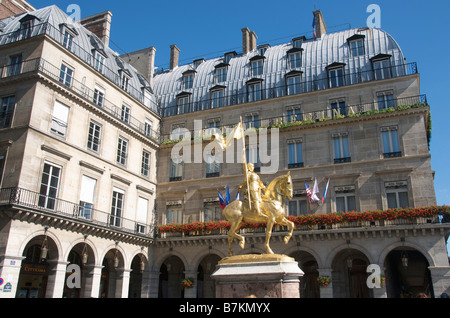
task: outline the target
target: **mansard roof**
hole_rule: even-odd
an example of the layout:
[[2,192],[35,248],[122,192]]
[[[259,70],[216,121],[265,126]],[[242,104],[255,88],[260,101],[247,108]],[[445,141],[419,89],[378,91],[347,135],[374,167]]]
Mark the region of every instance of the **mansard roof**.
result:
[[130,64],[123,59],[119,57],[119,54],[108,47],[95,35],[79,23],[72,20],[65,12],[55,5],[52,5],[35,11],[21,14],[8,18],[2,20],[0,32],[0,45],[2,45],[20,40],[20,28],[23,21],[34,20],[30,32],[30,37],[46,34],[59,43],[63,43],[65,29],[74,35],[73,39],[72,52],[83,60],[92,63],[93,55],[95,51],[102,54],[105,57],[103,74],[118,85],[120,85],[121,75],[124,71],[129,77],[129,87],[133,87],[135,91],[129,93],[138,98],[144,89],[149,92],[151,101],[149,107],[156,112],[156,99],[152,94],[151,84]]
[[[327,34],[320,38],[304,39],[301,48],[295,48],[295,52],[301,52],[302,62],[301,67],[294,69],[303,72],[302,81],[308,82],[327,77],[327,66],[340,64],[344,67],[346,74],[350,74],[372,70],[371,58],[382,54],[391,55],[391,65],[401,65],[405,64],[403,54],[398,44],[388,33],[380,29],[368,28],[358,28]],[[263,74],[257,77],[264,80],[262,89],[270,89],[284,85],[287,74],[293,71],[289,66],[288,59],[288,54],[294,52],[293,42],[268,47],[264,54]],[[251,72],[251,61],[260,58],[257,48],[246,54],[238,54],[230,59],[227,66],[227,79],[219,84],[226,86],[225,95],[245,94],[246,85],[254,77]],[[192,68],[191,64],[179,66],[172,70],[167,70],[154,75],[154,91],[161,101],[161,107],[173,107],[176,102],[176,96],[181,90],[180,79],[185,71]],[[215,70],[218,65],[223,65],[224,61],[223,57],[210,59],[198,66],[193,82],[193,86],[189,91],[193,93],[191,103],[200,102],[210,98],[210,89],[218,84]],[[364,55],[355,57],[351,55],[348,39],[356,39],[363,39],[365,48]]]

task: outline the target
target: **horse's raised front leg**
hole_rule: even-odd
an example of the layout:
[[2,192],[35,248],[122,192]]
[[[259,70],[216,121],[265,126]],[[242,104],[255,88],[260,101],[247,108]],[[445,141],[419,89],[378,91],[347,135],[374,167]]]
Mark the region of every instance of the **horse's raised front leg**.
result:
[[274,253],[270,247],[269,245],[273,227],[275,221],[274,217],[269,217],[267,221],[266,230],[266,237],[264,247],[265,245],[266,253],[269,254],[274,254]]
[[292,236],[294,228],[294,223],[290,221],[284,217],[281,221],[278,222],[278,224],[285,226],[287,226],[289,229],[288,233],[284,238],[284,243],[287,244]]

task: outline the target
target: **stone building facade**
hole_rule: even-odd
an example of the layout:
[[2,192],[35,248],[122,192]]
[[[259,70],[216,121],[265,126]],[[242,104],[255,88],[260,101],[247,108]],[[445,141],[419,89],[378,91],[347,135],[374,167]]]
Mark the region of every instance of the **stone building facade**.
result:
[[[228,255],[226,230],[165,233],[157,227],[173,223],[209,222],[222,219],[217,190],[224,194],[228,185],[234,200],[237,185],[242,182],[242,164],[237,162],[238,146],[224,163],[208,164],[203,160],[213,132],[224,133],[242,120],[246,129],[247,160],[254,162],[264,183],[290,171],[294,184],[294,198],[285,202],[286,212],[291,216],[436,205],[429,149],[430,107],[420,89],[417,64],[407,62],[395,40],[383,30],[360,28],[328,34],[321,11],[314,11],[316,25],[320,25],[315,38],[298,37],[282,45],[258,44],[255,32],[242,28],[243,53],[231,52],[210,60],[198,59],[187,65],[178,65],[180,48],[171,45],[170,69],[154,72],[155,47],[151,47],[121,56],[108,47],[111,15],[109,11],[74,22],[58,7],[51,6],[7,19],[0,35],[0,96],[1,102],[0,125],[0,209],[1,213],[0,276],[10,285],[0,292],[1,297],[215,297],[215,285],[211,277],[219,260]],[[428,218],[297,227],[289,244],[281,242],[286,230],[277,226],[271,242],[274,252],[294,257],[305,274],[301,282],[301,297],[412,297],[421,291],[436,298],[449,290],[449,265],[446,250],[449,227],[445,218],[434,216]],[[244,251],[234,247],[235,253],[263,253],[264,229],[242,229],[247,241]],[[367,268],[371,264],[378,265],[387,282],[381,288],[369,289],[366,284]],[[324,203],[308,203],[304,183],[312,187],[315,180],[322,192],[329,179],[327,195]],[[172,154],[181,142],[183,155],[191,151],[191,162],[173,163]],[[80,287],[68,288],[73,273],[67,269],[74,263],[81,272]],[[194,289],[181,289],[180,280],[193,277]],[[327,287],[318,287],[317,276],[330,276],[331,282]],[[266,149],[263,139],[266,132],[268,141]]]

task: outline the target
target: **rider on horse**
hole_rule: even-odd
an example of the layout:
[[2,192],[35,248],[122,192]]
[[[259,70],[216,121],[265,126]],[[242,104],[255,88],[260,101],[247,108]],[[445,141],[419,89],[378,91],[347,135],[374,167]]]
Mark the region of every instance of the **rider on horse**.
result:
[[260,180],[259,176],[254,171],[254,165],[252,163],[244,164],[244,169],[246,180],[241,183],[238,187],[238,191],[245,187],[249,186],[245,193],[249,196],[250,201],[250,205],[249,207],[251,212],[256,213],[257,216],[265,216],[261,210],[260,204],[262,200],[262,196],[261,191],[264,191],[266,188],[264,184]]

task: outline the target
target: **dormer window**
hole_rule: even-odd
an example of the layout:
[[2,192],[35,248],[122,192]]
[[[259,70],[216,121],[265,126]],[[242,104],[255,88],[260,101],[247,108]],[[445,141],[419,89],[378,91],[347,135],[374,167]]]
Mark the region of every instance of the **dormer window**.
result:
[[201,65],[204,61],[205,61],[202,57],[201,59],[197,59],[193,61],[193,65],[196,70],[200,64]]
[[215,82],[218,83],[225,82],[227,78],[227,69],[229,65],[230,64],[223,63],[221,63],[215,66]]
[[130,79],[124,72],[122,75],[121,84],[121,88],[126,91],[128,91],[129,79]]
[[292,71],[285,75],[286,80],[287,94],[287,95],[291,95],[298,94],[302,92],[301,87],[301,78],[302,72],[300,71]]
[[62,36],[62,45],[67,49],[70,51],[72,50],[73,42],[74,37],[79,34],[75,30],[69,27],[66,23],[62,23],[61,25],[60,23],[60,29]]
[[302,64],[302,53],[303,49],[299,48],[293,48],[287,51],[287,55],[288,65],[287,65],[289,69],[294,69],[301,68]]
[[385,79],[390,78],[392,77],[391,70],[390,59],[391,55],[385,54],[379,54],[369,59],[371,60],[374,73],[374,76],[375,80]]
[[217,85],[210,89],[211,99],[211,108],[215,108],[224,106],[224,96],[225,86]]
[[262,45],[258,46],[258,53],[260,56],[264,56],[266,51],[267,51],[268,48],[270,48],[270,45],[268,44],[264,44],[266,45]]
[[66,49],[71,50],[72,48],[73,40],[74,36],[66,30],[64,33],[63,44],[63,45]]
[[262,100],[262,79],[254,78],[246,82],[247,88],[247,98],[248,102],[252,102]]
[[259,76],[263,74],[264,56],[261,56],[257,55],[250,59],[251,72],[251,76]]
[[182,85],[183,89],[189,89],[193,87],[193,83],[195,71],[193,70],[188,70],[183,73],[182,81]]
[[364,55],[365,52],[364,47],[364,43],[365,35],[360,34],[356,34],[346,40],[349,46],[351,56],[354,57],[360,56]]
[[304,36],[295,38],[292,39],[293,47],[294,48],[301,48],[303,41],[306,40],[306,37]]
[[329,88],[333,88],[338,87],[345,85],[344,68],[345,64],[343,63],[339,63],[335,62],[326,67],[329,83]]
[[32,29],[31,25],[31,21],[24,21],[26,22],[22,22],[20,27],[23,38],[27,38],[31,37],[31,33]]
[[104,64],[105,60],[105,56],[98,51],[96,50],[94,50],[94,68],[101,73],[103,73]]
[[20,24],[20,31],[22,35],[23,38],[27,38],[31,37],[32,33],[32,28],[34,24],[34,20],[39,20],[37,17],[30,14],[28,14],[19,20]]
[[225,53],[224,56],[224,63],[229,64],[230,60],[238,54],[234,51],[231,52]]
[[105,53],[104,45],[94,34],[90,35],[90,42],[93,47],[92,53],[94,58],[93,65],[94,68],[101,73],[103,73],[104,63],[107,56],[106,51]]
[[177,114],[183,114],[189,112],[189,108],[190,98],[191,93],[185,92],[183,92],[177,95]]

